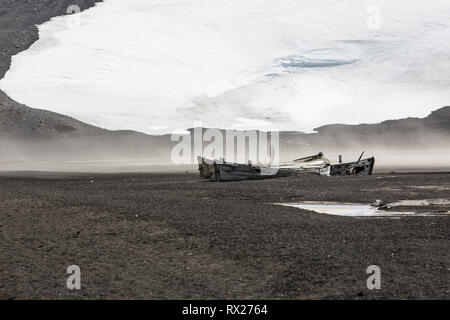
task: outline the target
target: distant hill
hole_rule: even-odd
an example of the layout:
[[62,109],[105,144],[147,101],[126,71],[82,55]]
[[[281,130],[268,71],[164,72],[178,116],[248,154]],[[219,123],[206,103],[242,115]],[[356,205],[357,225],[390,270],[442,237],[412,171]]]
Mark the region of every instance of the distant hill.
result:
[[447,106],[434,111],[425,118],[408,118],[396,120],[389,120],[376,124],[367,124],[353,125],[335,124],[327,125],[314,129],[318,134],[330,136],[353,135],[375,135],[387,133],[421,132],[434,133],[450,133],[450,106]]
[[335,124],[323,126],[315,129],[317,133],[315,139],[328,144],[335,144],[339,146],[351,145],[356,143],[361,144],[378,144],[386,146],[429,146],[446,145],[450,147],[450,105],[433,111],[429,116],[422,118],[408,118],[396,120],[389,120],[376,124],[345,125],[341,124]]

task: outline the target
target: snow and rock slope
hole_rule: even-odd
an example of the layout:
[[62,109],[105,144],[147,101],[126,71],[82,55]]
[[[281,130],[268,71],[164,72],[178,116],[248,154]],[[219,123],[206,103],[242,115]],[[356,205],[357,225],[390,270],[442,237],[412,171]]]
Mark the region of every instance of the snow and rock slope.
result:
[[56,18],[40,26],[40,39],[28,50],[14,57],[12,67],[0,85],[15,99],[29,106],[65,114],[90,124],[110,129],[129,129],[151,134],[169,133],[177,129],[185,129],[200,124],[207,127],[298,130],[305,131],[331,123],[374,123],[411,116],[424,117],[437,106],[447,105],[450,98],[448,74],[449,68],[450,4],[445,0],[421,1],[393,1],[257,0],[240,1],[236,0],[201,1],[197,0],[107,0],[81,13],[75,20],[70,16]]
[[[11,57],[24,50],[28,49],[38,38],[38,29],[35,25],[44,23],[53,17],[65,14],[69,5],[78,5],[81,10],[91,7],[98,1],[94,0],[36,0],[32,1],[22,0],[0,0],[0,79],[10,69]],[[10,139],[35,139],[85,135],[100,134],[106,131],[86,124],[66,116],[47,111],[30,108],[11,99],[4,92],[0,91],[0,128],[1,140]],[[46,69],[40,69],[43,73]]]

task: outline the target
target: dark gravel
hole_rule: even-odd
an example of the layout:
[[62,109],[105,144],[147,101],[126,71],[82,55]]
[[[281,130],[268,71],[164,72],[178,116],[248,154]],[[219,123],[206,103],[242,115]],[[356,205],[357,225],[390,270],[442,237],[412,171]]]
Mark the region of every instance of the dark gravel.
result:
[[[379,175],[368,177],[322,177],[310,175],[259,181],[248,181],[233,183],[204,183],[194,174],[112,174],[102,175],[25,173],[21,174],[3,174],[0,178],[0,299],[114,298],[161,299],[189,298],[212,299],[220,298],[339,299],[450,298],[450,217],[405,217],[398,220],[386,218],[356,218],[329,216],[287,207],[275,206],[270,203],[310,200],[344,201],[368,203],[378,199],[389,201],[405,199],[449,198],[450,174],[413,174]],[[80,265],[82,272],[82,290],[73,292],[66,289],[66,267],[73,264]],[[382,290],[369,291],[366,286],[366,268],[374,263],[382,269]]]

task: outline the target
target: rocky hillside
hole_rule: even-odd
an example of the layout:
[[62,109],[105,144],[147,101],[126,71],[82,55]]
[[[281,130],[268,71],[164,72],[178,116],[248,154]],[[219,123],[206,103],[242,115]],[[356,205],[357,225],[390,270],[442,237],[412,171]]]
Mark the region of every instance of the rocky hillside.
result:
[[[82,10],[93,6],[98,1],[92,0],[0,0],[0,79],[4,76],[10,66],[12,56],[30,47],[38,38],[38,30],[36,25],[41,24],[53,17],[65,14],[69,5],[78,5]],[[12,100],[4,93],[0,91],[0,129],[1,139],[10,138],[22,138],[26,139],[72,137],[78,136],[103,134],[107,131],[83,123],[71,118],[51,112],[29,108]]]
[[0,91],[0,134],[2,139],[49,139],[53,138],[89,136],[106,134],[108,131],[81,122],[69,117],[52,112],[43,110],[33,109],[18,103],[9,98],[7,95]]
[[447,106],[434,111],[428,116],[424,118],[408,118],[396,120],[389,120],[376,124],[347,125],[337,124],[323,126],[315,129],[320,135],[340,136],[343,135],[375,135],[387,133],[425,132],[430,133],[450,133],[450,106]]
[[408,118],[396,120],[390,120],[375,124],[348,125],[336,124],[323,126],[315,129],[317,133],[314,139],[325,143],[341,146],[357,144],[362,144],[392,146],[404,146],[409,147],[416,146],[427,147],[447,145],[450,148],[450,105],[433,111],[429,116],[422,118]]
[[53,17],[66,14],[68,6],[77,5],[83,10],[91,7],[102,0],[0,0],[0,77],[1,79],[9,68],[12,56],[30,47],[38,38],[38,30],[36,26],[49,20]]

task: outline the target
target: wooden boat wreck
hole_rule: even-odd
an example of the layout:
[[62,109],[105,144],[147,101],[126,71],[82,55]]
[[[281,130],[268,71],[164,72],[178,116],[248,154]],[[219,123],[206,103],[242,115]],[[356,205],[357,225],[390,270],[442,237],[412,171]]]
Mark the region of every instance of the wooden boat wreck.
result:
[[289,167],[289,168],[296,169],[309,172],[320,173],[320,170],[331,164],[331,162],[325,157],[324,156],[322,152],[318,153],[318,154],[301,158],[293,160],[294,164],[290,166]]
[[218,182],[223,181],[233,181],[259,179],[264,179],[276,177],[287,176],[296,172],[312,173],[331,176],[340,175],[372,175],[375,162],[375,157],[362,159],[364,151],[357,161],[353,162],[333,164],[323,156],[323,153],[294,160],[293,163],[274,167],[255,166],[250,162],[247,164],[242,164],[227,162],[223,159],[217,160],[210,160],[202,157],[198,157],[198,161],[200,176],[205,179]]
[[240,164],[227,162],[223,159],[219,160],[210,160],[202,157],[198,157],[200,176],[211,181],[237,181],[241,180],[264,179],[274,177],[277,175],[279,168],[274,168],[257,166],[253,166],[251,162],[247,164]]
[[320,174],[323,175],[335,176],[336,175],[372,175],[373,170],[375,163],[375,159],[374,157],[363,159],[362,158],[364,151],[360,156],[358,160],[354,162],[343,163],[328,165],[320,170]]

